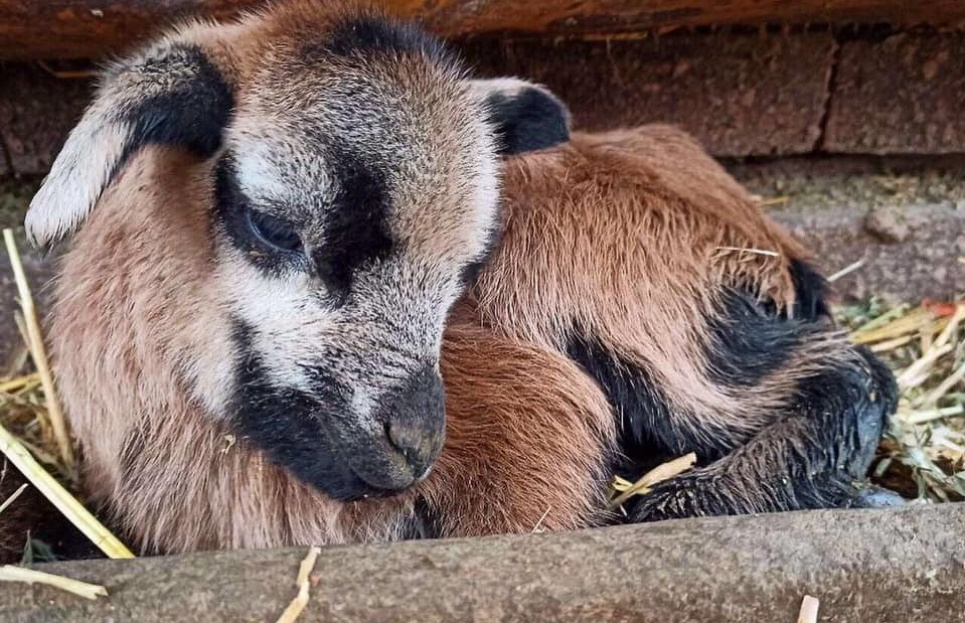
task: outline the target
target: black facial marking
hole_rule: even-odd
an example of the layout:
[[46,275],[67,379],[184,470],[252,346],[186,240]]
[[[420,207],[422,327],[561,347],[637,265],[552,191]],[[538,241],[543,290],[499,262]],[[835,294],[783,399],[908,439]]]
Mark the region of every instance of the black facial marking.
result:
[[423,498],[419,498],[415,502],[412,515],[405,524],[403,533],[401,538],[405,540],[426,539],[432,539],[439,538],[442,533],[442,522],[438,511],[429,505]]
[[454,57],[447,47],[437,38],[424,31],[416,25],[372,16],[347,19],[336,24],[329,34],[329,39],[322,48],[329,53],[341,56],[355,56],[392,53],[417,53],[422,54],[435,61],[453,62]]
[[390,236],[387,220],[390,199],[382,173],[361,163],[359,159],[346,152],[335,151],[329,158],[338,189],[332,205],[326,207],[323,238],[318,247],[313,250],[311,258],[318,275],[333,296],[344,298],[350,292],[354,271],[388,257],[393,249],[393,242]]
[[490,120],[494,126],[500,142],[499,153],[503,155],[511,155],[548,148],[569,141],[568,111],[559,100],[539,89],[528,87],[513,95],[497,92],[490,94],[485,101],[489,112]]
[[827,300],[829,292],[829,285],[826,279],[812,266],[806,262],[794,258],[791,263],[791,274],[795,285],[796,299],[794,317],[812,321],[821,318],[829,318],[831,314]]
[[767,375],[780,369],[805,335],[798,328],[799,323],[776,315],[745,293],[729,290],[722,296],[718,306],[718,313],[710,318],[708,324],[710,339],[705,355],[708,363],[707,375],[715,382],[730,387],[745,387],[754,385]]
[[215,200],[219,218],[233,245],[243,253],[250,261],[263,270],[275,275],[286,268],[301,270],[308,270],[308,260],[301,251],[301,247],[285,249],[264,239],[265,232],[258,232],[256,222],[267,227],[265,217],[255,211],[249,199],[242,191],[238,183],[236,167],[231,154],[224,154],[215,168]]
[[227,123],[233,107],[233,91],[224,78],[199,47],[187,45],[174,45],[163,57],[147,59],[131,70],[137,72],[139,80],[163,82],[175,80],[168,90],[146,99],[138,99],[120,112],[120,117],[131,125],[131,137],[127,149],[130,154],[146,144],[160,144],[184,147],[201,157],[209,157],[221,147],[223,130]]
[[[319,422],[321,405],[319,401],[290,388],[279,388],[270,383],[268,374],[260,358],[252,348],[251,329],[238,321],[233,338],[244,358],[236,380],[238,391],[233,400],[232,425],[238,433],[266,453],[272,461],[287,470],[300,480],[321,490],[333,498],[346,501],[358,499],[366,495],[379,495],[379,491],[366,484],[339,459],[339,450]],[[325,402],[334,410],[339,410],[344,398],[337,384],[326,378]],[[316,372],[315,382],[320,386],[321,380]]]

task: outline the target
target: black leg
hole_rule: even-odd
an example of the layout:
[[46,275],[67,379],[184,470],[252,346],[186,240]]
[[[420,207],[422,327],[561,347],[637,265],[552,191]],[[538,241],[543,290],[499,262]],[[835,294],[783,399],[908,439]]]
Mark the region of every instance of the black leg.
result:
[[894,496],[882,496],[880,491],[862,486],[871,463],[887,417],[895,410],[897,389],[891,372],[868,351],[859,349],[852,362],[829,367],[800,383],[797,401],[784,417],[776,418],[746,443],[715,462],[660,484],[650,493],[638,499],[630,510],[631,521],[651,521],[692,516],[738,514],[812,508],[879,505],[895,502]]

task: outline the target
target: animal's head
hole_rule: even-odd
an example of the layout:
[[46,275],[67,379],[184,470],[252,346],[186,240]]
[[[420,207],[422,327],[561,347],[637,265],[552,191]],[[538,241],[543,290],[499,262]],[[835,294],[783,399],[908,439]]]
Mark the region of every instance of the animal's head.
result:
[[363,13],[335,13],[304,4],[228,25],[192,24],[109,68],[92,105],[71,135],[32,205],[25,226],[35,243],[46,247],[78,228],[125,163],[147,145],[163,145],[193,151],[211,221],[210,242],[219,301],[231,326],[211,328],[212,334],[230,332],[231,356],[219,365],[195,366],[193,385],[212,416],[221,418],[301,479],[342,500],[403,489],[425,476],[444,442],[444,391],[439,372],[440,349],[446,314],[496,239],[499,157],[550,146],[568,139],[567,110],[544,89],[516,80],[471,81],[453,55],[439,42],[415,28]]

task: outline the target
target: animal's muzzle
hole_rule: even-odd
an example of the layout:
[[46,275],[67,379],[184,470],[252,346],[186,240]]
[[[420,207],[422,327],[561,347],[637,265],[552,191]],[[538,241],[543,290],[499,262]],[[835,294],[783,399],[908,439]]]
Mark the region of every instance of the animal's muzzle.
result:
[[427,366],[410,378],[403,386],[383,397],[376,418],[383,423],[389,451],[397,454],[390,463],[398,467],[377,482],[372,482],[370,477],[370,484],[386,489],[402,489],[417,482],[425,477],[442,448],[445,436],[445,394],[442,380],[434,366]]

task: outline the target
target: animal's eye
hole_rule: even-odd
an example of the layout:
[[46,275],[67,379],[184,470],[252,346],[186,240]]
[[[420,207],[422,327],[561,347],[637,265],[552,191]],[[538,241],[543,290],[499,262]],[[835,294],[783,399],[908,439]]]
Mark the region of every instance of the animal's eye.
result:
[[255,236],[264,244],[277,250],[288,252],[301,252],[303,247],[301,239],[297,232],[291,223],[273,216],[260,212],[248,210],[248,221],[249,227]]

